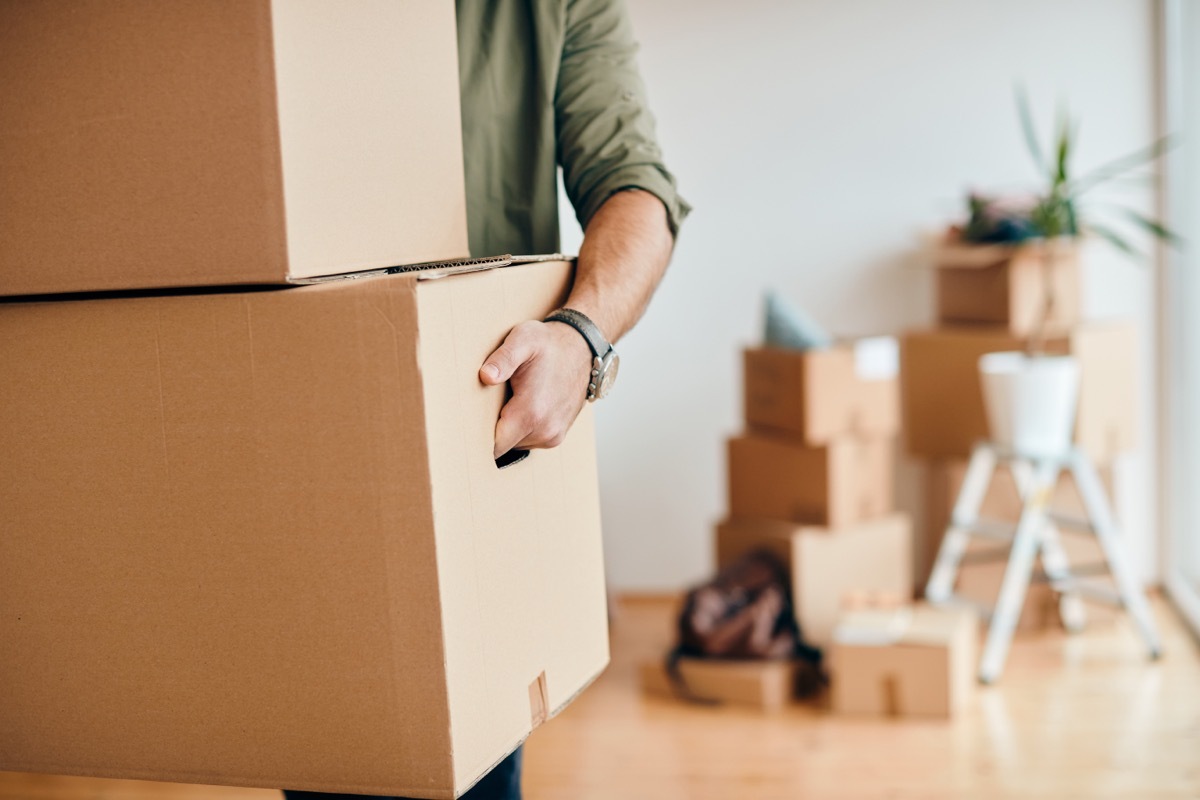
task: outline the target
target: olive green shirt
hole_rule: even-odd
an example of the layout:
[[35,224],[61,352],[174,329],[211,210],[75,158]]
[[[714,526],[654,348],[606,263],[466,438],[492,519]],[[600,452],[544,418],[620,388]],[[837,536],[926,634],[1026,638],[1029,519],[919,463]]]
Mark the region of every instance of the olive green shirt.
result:
[[635,55],[637,48],[623,0],[457,0],[459,55],[469,239],[472,255],[553,253],[559,250],[557,169],[561,164],[566,192],[583,228],[608,197],[623,189],[640,188],[662,199],[673,235],[689,210],[662,160]]

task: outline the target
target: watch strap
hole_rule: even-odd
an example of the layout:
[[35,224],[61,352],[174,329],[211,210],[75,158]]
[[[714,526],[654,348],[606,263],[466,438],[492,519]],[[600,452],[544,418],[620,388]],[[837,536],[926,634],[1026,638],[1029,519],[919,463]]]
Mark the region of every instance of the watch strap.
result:
[[548,315],[543,321],[548,322],[555,321],[569,325],[577,330],[587,342],[595,357],[602,358],[613,348],[597,326],[583,313],[570,308],[560,308]]

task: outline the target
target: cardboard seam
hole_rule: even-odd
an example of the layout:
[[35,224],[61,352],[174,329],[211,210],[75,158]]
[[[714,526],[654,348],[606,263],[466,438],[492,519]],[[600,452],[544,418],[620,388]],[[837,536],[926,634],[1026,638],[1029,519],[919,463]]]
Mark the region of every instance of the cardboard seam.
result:
[[[471,550],[474,567],[474,584],[476,600],[474,607],[478,629],[484,629],[480,613],[480,603],[483,602],[484,593],[480,583],[480,563],[476,536],[471,536]],[[477,526],[471,476],[471,471],[467,470],[464,476],[464,488],[466,489],[472,534]],[[480,636],[477,644],[480,663],[489,663],[485,638]],[[451,294],[449,301],[452,325],[458,326],[458,307],[455,296]],[[492,692],[489,670],[482,670],[485,695],[491,696]],[[459,366],[460,358],[457,340],[451,340],[453,362]],[[459,430],[461,438],[466,439],[466,429],[463,425]],[[451,740],[453,740],[454,725],[452,717],[450,721]],[[456,767],[455,760],[452,754],[451,763],[452,772]],[[423,276],[416,275],[414,280],[421,281]],[[479,779],[493,768],[489,768],[481,774]],[[446,620],[443,615],[443,631],[446,627]],[[429,427],[425,426],[426,436],[429,436]],[[466,442],[463,450],[466,452]],[[445,673],[449,676],[449,670]]]
[[[401,355],[405,349],[399,329],[392,325],[392,342],[397,361],[396,367],[401,385],[405,385],[404,375],[407,366],[413,370],[411,385],[418,389],[413,394],[415,401],[414,415],[419,415],[419,423],[425,434],[419,439],[423,450],[419,453],[400,454],[419,462],[419,469],[431,491],[430,449],[425,415],[424,373],[421,362],[419,311],[415,278],[387,284],[385,294],[392,314],[399,299],[410,307],[413,319],[412,358],[410,366],[400,362]],[[445,762],[449,767],[449,777],[452,784],[454,758],[450,695],[448,675],[440,572],[434,568],[431,579],[439,613],[439,624],[435,633],[436,647],[441,652],[443,705],[448,734],[447,741],[449,748]],[[397,652],[404,637],[398,635],[405,615],[395,613],[395,602],[389,602],[388,612],[393,644],[392,660],[393,686],[403,685],[405,677],[400,668]],[[431,502],[426,505],[430,513],[423,521],[431,535],[433,563],[437,564],[436,510]],[[390,599],[392,595],[393,577],[392,559],[385,552]],[[380,787],[357,787],[353,790],[376,789]]]

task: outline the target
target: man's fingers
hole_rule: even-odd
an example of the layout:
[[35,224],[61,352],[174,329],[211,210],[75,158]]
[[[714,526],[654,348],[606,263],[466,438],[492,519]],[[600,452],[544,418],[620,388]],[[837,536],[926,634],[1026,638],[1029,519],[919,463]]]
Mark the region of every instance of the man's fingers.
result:
[[520,366],[532,358],[534,351],[531,337],[523,330],[523,326],[517,326],[507,336],[504,343],[486,359],[479,372],[480,378],[485,384],[494,385],[507,382]]
[[498,458],[512,449],[520,443],[532,432],[533,422],[530,415],[522,412],[520,401],[515,398],[504,405],[495,430],[494,458]]

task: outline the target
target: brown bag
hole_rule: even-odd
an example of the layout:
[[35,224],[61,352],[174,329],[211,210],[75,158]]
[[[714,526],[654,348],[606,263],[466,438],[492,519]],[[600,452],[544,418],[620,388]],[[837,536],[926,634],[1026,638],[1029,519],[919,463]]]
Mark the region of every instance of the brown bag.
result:
[[720,571],[714,579],[689,591],[678,621],[679,644],[667,657],[668,672],[680,693],[690,697],[677,667],[682,657],[741,659],[800,659],[812,667],[809,676],[822,684],[824,679],[820,671],[821,651],[804,643],[793,612],[786,570],[769,552],[754,550]]

